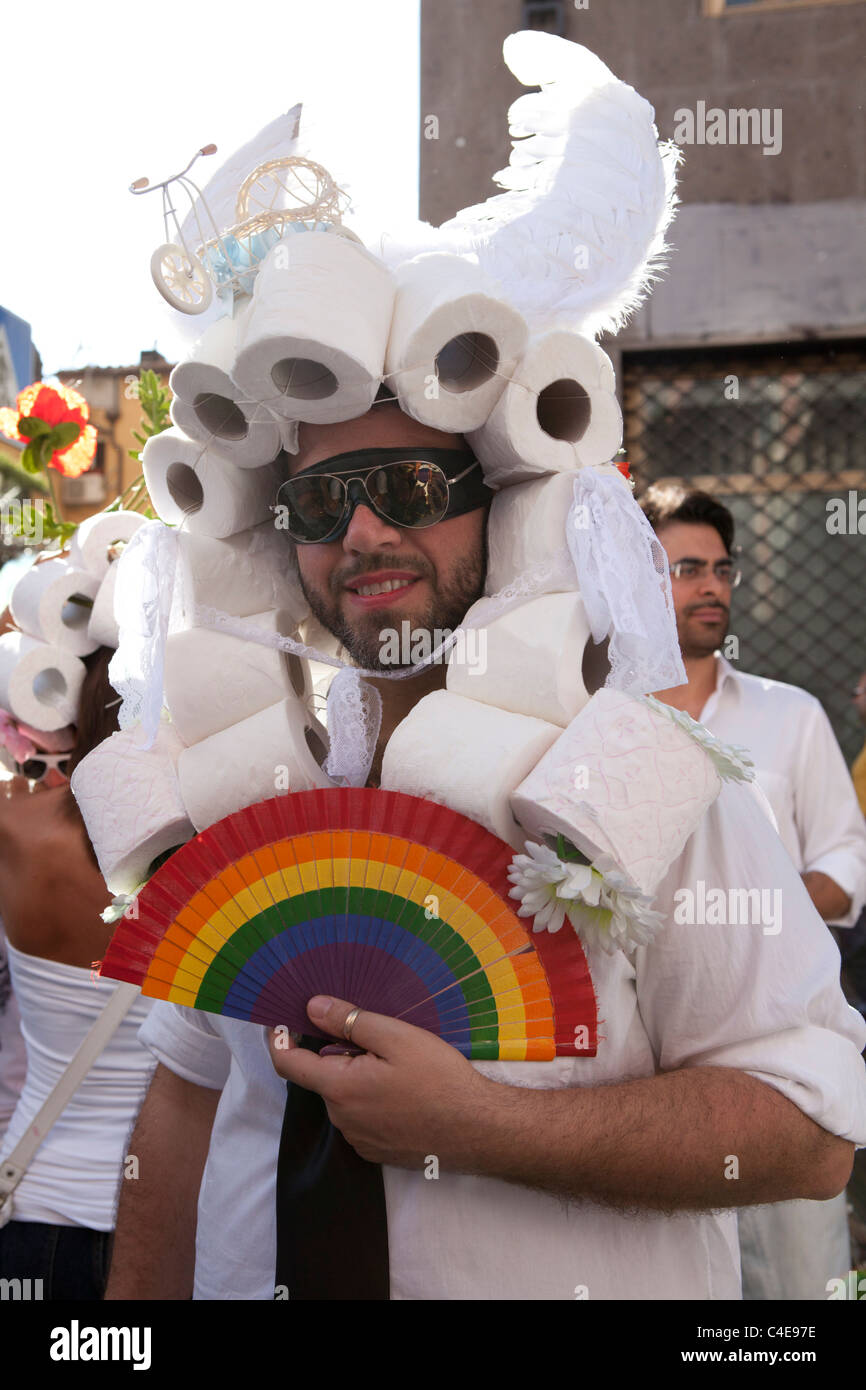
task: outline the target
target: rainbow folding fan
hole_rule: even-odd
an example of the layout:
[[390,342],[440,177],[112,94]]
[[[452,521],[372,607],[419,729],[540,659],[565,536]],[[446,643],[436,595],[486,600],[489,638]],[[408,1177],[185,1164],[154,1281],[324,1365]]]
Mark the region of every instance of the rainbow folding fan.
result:
[[305,1007],[312,995],[326,993],[431,1030],[470,1058],[545,1061],[560,1055],[596,1055],[597,1006],[583,948],[573,931],[531,933],[508,899],[511,848],[478,824],[444,806],[400,793],[369,789],[322,789],[276,797],[232,814],[195,837],[162,865],[138,895],[138,919],[120,921],[99,973],[140,985],[144,994],[215,1013],[316,1036]]

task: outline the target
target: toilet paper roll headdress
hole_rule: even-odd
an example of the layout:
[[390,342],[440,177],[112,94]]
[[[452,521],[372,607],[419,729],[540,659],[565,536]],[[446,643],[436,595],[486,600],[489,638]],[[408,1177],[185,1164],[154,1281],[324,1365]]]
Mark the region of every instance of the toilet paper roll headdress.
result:
[[[366,224],[363,245],[333,218],[283,221],[280,236],[236,289],[232,314],[213,322],[172,376],[174,430],[148,443],[143,466],[157,512],[168,524],[222,540],[265,521],[281,448],[296,450],[298,424],[354,419],[369,410],[384,381],[405,413],[429,425],[464,435],[496,491],[488,535],[500,582],[484,612],[487,621],[505,606],[545,590],[580,587],[595,642],[609,638],[610,685],[642,693],[683,681],[664,553],[630,497],[628,485],[611,464],[622,440],[612,363],[595,341],[596,333],[618,328],[646,294],[658,269],[675,200],[676,147],[659,144],[651,106],[585,48],[533,30],[508,37],[504,60],[519,79],[542,90],[519,98],[508,112],[513,145],[509,166],[494,177],[503,191],[434,228],[419,222],[396,233]],[[225,231],[238,212],[227,191],[249,186],[251,169],[309,155],[296,108],[231,160],[203,189],[204,202]],[[531,488],[549,493],[566,479],[567,500],[557,491],[562,527],[537,561],[532,552],[533,509],[518,505]],[[363,223],[363,209],[352,209],[354,226]]]

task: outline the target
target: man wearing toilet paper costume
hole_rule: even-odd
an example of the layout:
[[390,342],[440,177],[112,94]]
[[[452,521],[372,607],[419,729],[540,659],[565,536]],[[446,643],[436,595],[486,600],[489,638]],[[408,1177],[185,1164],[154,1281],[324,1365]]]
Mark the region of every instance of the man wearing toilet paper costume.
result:
[[[611,366],[590,335],[619,324],[640,295],[670,216],[673,153],[659,150],[650,108],[586,51],[538,33],[508,39],[505,58],[523,82],[543,87],[511,108],[512,133],[524,136],[499,182],[507,191],[420,241],[435,253],[401,259],[317,230],[291,235],[263,261],[252,298],[213,351],[221,379],[199,375],[193,391],[210,396],[204,421],[191,394],[183,420],[196,439],[160,437],[145,452],[151,494],[163,516],[183,497],[184,469],[197,460],[200,508],[184,510],[177,547],[156,528],[129,546],[126,576],[154,577],[163,562],[185,575],[184,629],[165,615],[149,629],[157,669],[164,638],[165,695],[183,748],[168,759],[141,751],[164,776],[167,818],[184,806],[197,829],[254,798],[235,761],[234,785],[210,797],[206,773],[246,748],[254,771],[285,755],[287,693],[273,664],[211,719],[206,681],[245,643],[333,662],[272,622],[248,571],[241,607],[209,603],[188,543],[205,509],[224,538],[249,533],[222,552],[225,564],[246,564],[268,503],[246,478],[271,466],[238,447],[244,424],[211,408],[217,394],[271,429],[295,454],[290,478],[344,477],[345,454],[369,454],[356,482],[330,489],[334,528],[298,534],[317,514],[288,489],[301,581],[315,608],[352,638],[424,613],[448,627],[432,598],[484,545],[483,507],[418,527],[388,489],[360,492],[381,462],[372,451],[470,446],[491,488],[485,590],[463,620],[487,632],[486,670],[437,665],[375,674],[381,708],[349,668],[339,671],[328,699],[329,775],[362,786],[382,752],[381,785],[438,800],[484,824],[519,851],[512,879],[535,925],[568,931],[566,909],[583,935],[602,1023],[597,1052],[541,1063],[471,1063],[433,1035],[336,1000],[311,1003],[310,1015],[323,1030],[367,1049],[361,1057],[317,1057],[301,1048],[267,1054],[261,1029],[167,1003],[156,1005],[142,1035],[161,1063],[134,1142],[143,1180],[123,1190],[111,1296],[266,1298],[274,1297],[276,1159],[285,1098],[283,1077],[324,1097],[331,1120],[361,1157],[383,1165],[391,1298],[561,1298],[738,1297],[734,1218],[712,1211],[796,1194],[825,1198],[845,1185],[853,1142],[866,1142],[863,1029],[842,1001],[833,961],[800,883],[731,755],[641,696],[682,680],[663,558],[611,459],[621,442]],[[674,894],[697,881],[783,892],[784,933],[678,924]],[[581,877],[541,842],[556,831],[607,863],[601,931],[567,885]],[[135,680],[122,643],[117,685],[137,705],[142,745],[161,734],[158,702]],[[589,640],[608,641],[608,686],[583,678]],[[610,760],[628,768],[635,800],[611,797]],[[292,788],[328,784],[300,752]],[[402,409],[372,405],[383,377]],[[194,354],[200,374],[209,360],[204,338]],[[220,419],[235,433],[221,453]]]

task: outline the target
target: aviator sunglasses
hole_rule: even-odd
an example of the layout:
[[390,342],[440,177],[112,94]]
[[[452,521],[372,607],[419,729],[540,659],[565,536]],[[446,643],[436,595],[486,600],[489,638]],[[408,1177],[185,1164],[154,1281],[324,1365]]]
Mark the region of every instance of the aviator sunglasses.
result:
[[[402,528],[422,528],[486,505],[493,493],[484,483],[479,462],[469,450],[402,447],[352,451],[320,462],[280,485],[275,506],[286,508],[286,529],[297,544],[315,544],[335,540],[345,532],[358,505],[367,505],[384,520]],[[450,469],[466,465],[451,477]]]

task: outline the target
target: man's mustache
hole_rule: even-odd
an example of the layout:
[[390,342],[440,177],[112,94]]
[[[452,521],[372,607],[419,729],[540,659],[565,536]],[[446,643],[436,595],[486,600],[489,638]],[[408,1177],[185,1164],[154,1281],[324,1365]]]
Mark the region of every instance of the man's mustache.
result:
[[691,616],[695,611],[704,611],[709,610],[718,612],[720,616],[727,617],[730,608],[714,603],[709,603],[705,602],[688,605],[685,610],[685,617]]

